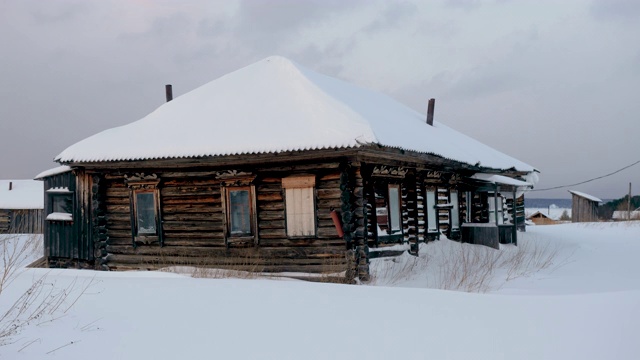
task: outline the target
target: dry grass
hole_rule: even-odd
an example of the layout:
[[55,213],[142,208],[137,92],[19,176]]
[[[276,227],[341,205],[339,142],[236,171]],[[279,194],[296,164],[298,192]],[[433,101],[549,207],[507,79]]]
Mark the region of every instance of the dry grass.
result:
[[[162,271],[173,272],[197,278],[221,279],[228,278],[250,279],[261,278],[289,278],[302,279],[320,282],[345,283],[351,281],[346,276],[346,267],[348,263],[347,255],[333,256],[327,256],[318,261],[321,270],[317,273],[295,272],[285,272],[281,273],[267,272],[269,265],[278,265],[280,259],[264,257],[257,248],[245,248],[233,257],[215,259],[215,264],[209,257],[177,256],[166,257],[160,255],[158,263],[152,265]],[[336,271],[337,268],[344,268],[344,271]]]
[[443,238],[441,241],[422,245],[419,258],[405,254],[395,258],[374,259],[372,263],[373,285],[390,285],[407,284],[421,287],[470,292],[486,292],[500,287],[506,282],[520,277],[529,276],[541,270],[549,268],[553,265],[560,266],[568,260],[558,258],[559,248],[551,242],[534,239],[523,239],[518,246],[508,245],[499,250],[483,246],[454,242]]

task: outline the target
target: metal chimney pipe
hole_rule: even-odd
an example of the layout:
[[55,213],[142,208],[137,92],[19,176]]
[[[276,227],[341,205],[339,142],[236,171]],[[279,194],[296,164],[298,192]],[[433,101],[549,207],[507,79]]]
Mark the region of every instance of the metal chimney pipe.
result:
[[430,98],[428,102],[427,120],[427,124],[431,126],[433,126],[434,112],[435,103],[435,99],[434,98]]
[[166,96],[166,102],[168,102],[172,100],[173,98],[172,90],[172,86],[171,84],[167,84],[166,86],[165,84]]
[[9,185],[9,191],[13,190],[12,189],[12,183],[10,180]]

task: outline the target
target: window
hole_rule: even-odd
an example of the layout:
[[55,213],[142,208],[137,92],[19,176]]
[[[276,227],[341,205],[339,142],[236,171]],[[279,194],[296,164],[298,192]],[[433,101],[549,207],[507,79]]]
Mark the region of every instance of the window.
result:
[[257,238],[256,234],[257,230],[255,207],[255,188],[251,185],[246,186],[223,186],[223,195],[226,226],[225,227],[225,238],[227,245],[231,242],[245,242],[249,239],[257,243]]
[[250,192],[248,188],[238,188],[234,189],[229,189],[228,193],[229,213],[229,233],[232,235],[251,235],[252,231],[251,226],[251,217]]
[[450,231],[458,231],[460,226],[459,200],[458,195],[458,191],[453,188],[450,192],[450,203],[452,206],[450,214],[450,220],[451,222],[450,227]]
[[138,173],[130,176],[125,175],[125,181],[130,190],[131,202],[130,209],[132,222],[131,226],[132,238],[134,247],[140,244],[156,244],[163,246],[162,222],[160,204],[160,193],[159,188],[160,180],[156,174],[145,175],[144,173]]
[[49,204],[47,210],[47,215],[46,220],[53,221],[73,221],[73,192],[67,188],[55,187],[47,190],[46,192],[48,196]]
[[315,181],[315,176],[312,175],[308,176],[293,176],[282,179],[282,186],[285,191],[286,225],[287,229],[287,236],[293,237],[300,236],[316,236],[316,230],[315,195],[314,193]]
[[157,211],[155,191],[137,191],[135,194],[135,205],[136,235],[139,236],[153,236],[157,235],[157,221],[156,217]]
[[389,213],[388,219],[390,231],[391,234],[402,231],[401,218],[401,197],[399,185],[389,185],[388,190],[388,199],[389,197],[388,206],[388,215]]
[[488,199],[488,203],[489,207],[488,212],[488,222],[496,224],[496,201],[497,203],[497,224],[504,224],[503,205],[503,198],[499,196],[497,198],[489,196]]
[[438,221],[438,212],[436,208],[437,203],[436,200],[436,188],[426,188],[426,203],[427,229],[427,233],[431,234],[439,232]]

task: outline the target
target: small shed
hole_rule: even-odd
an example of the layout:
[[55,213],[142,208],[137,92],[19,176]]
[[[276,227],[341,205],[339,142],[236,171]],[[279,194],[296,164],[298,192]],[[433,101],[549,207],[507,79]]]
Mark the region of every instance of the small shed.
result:
[[37,181],[29,180],[0,180],[0,233],[42,233],[43,191],[42,183]]
[[597,209],[599,204],[603,201],[598,198],[588,194],[572,190],[568,190],[572,195],[572,222],[592,222],[598,220]]
[[539,211],[537,211],[527,217],[527,220],[531,220],[534,224],[539,225],[551,225],[556,224],[559,222],[558,221]]

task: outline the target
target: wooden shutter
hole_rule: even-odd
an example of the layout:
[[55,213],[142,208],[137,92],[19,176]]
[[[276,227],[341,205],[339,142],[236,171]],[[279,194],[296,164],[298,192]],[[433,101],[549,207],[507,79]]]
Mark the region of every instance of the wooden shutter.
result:
[[287,236],[315,236],[316,230],[315,197],[314,192],[315,180],[315,176],[293,176],[282,179],[282,185],[285,190],[285,204],[286,212]]

